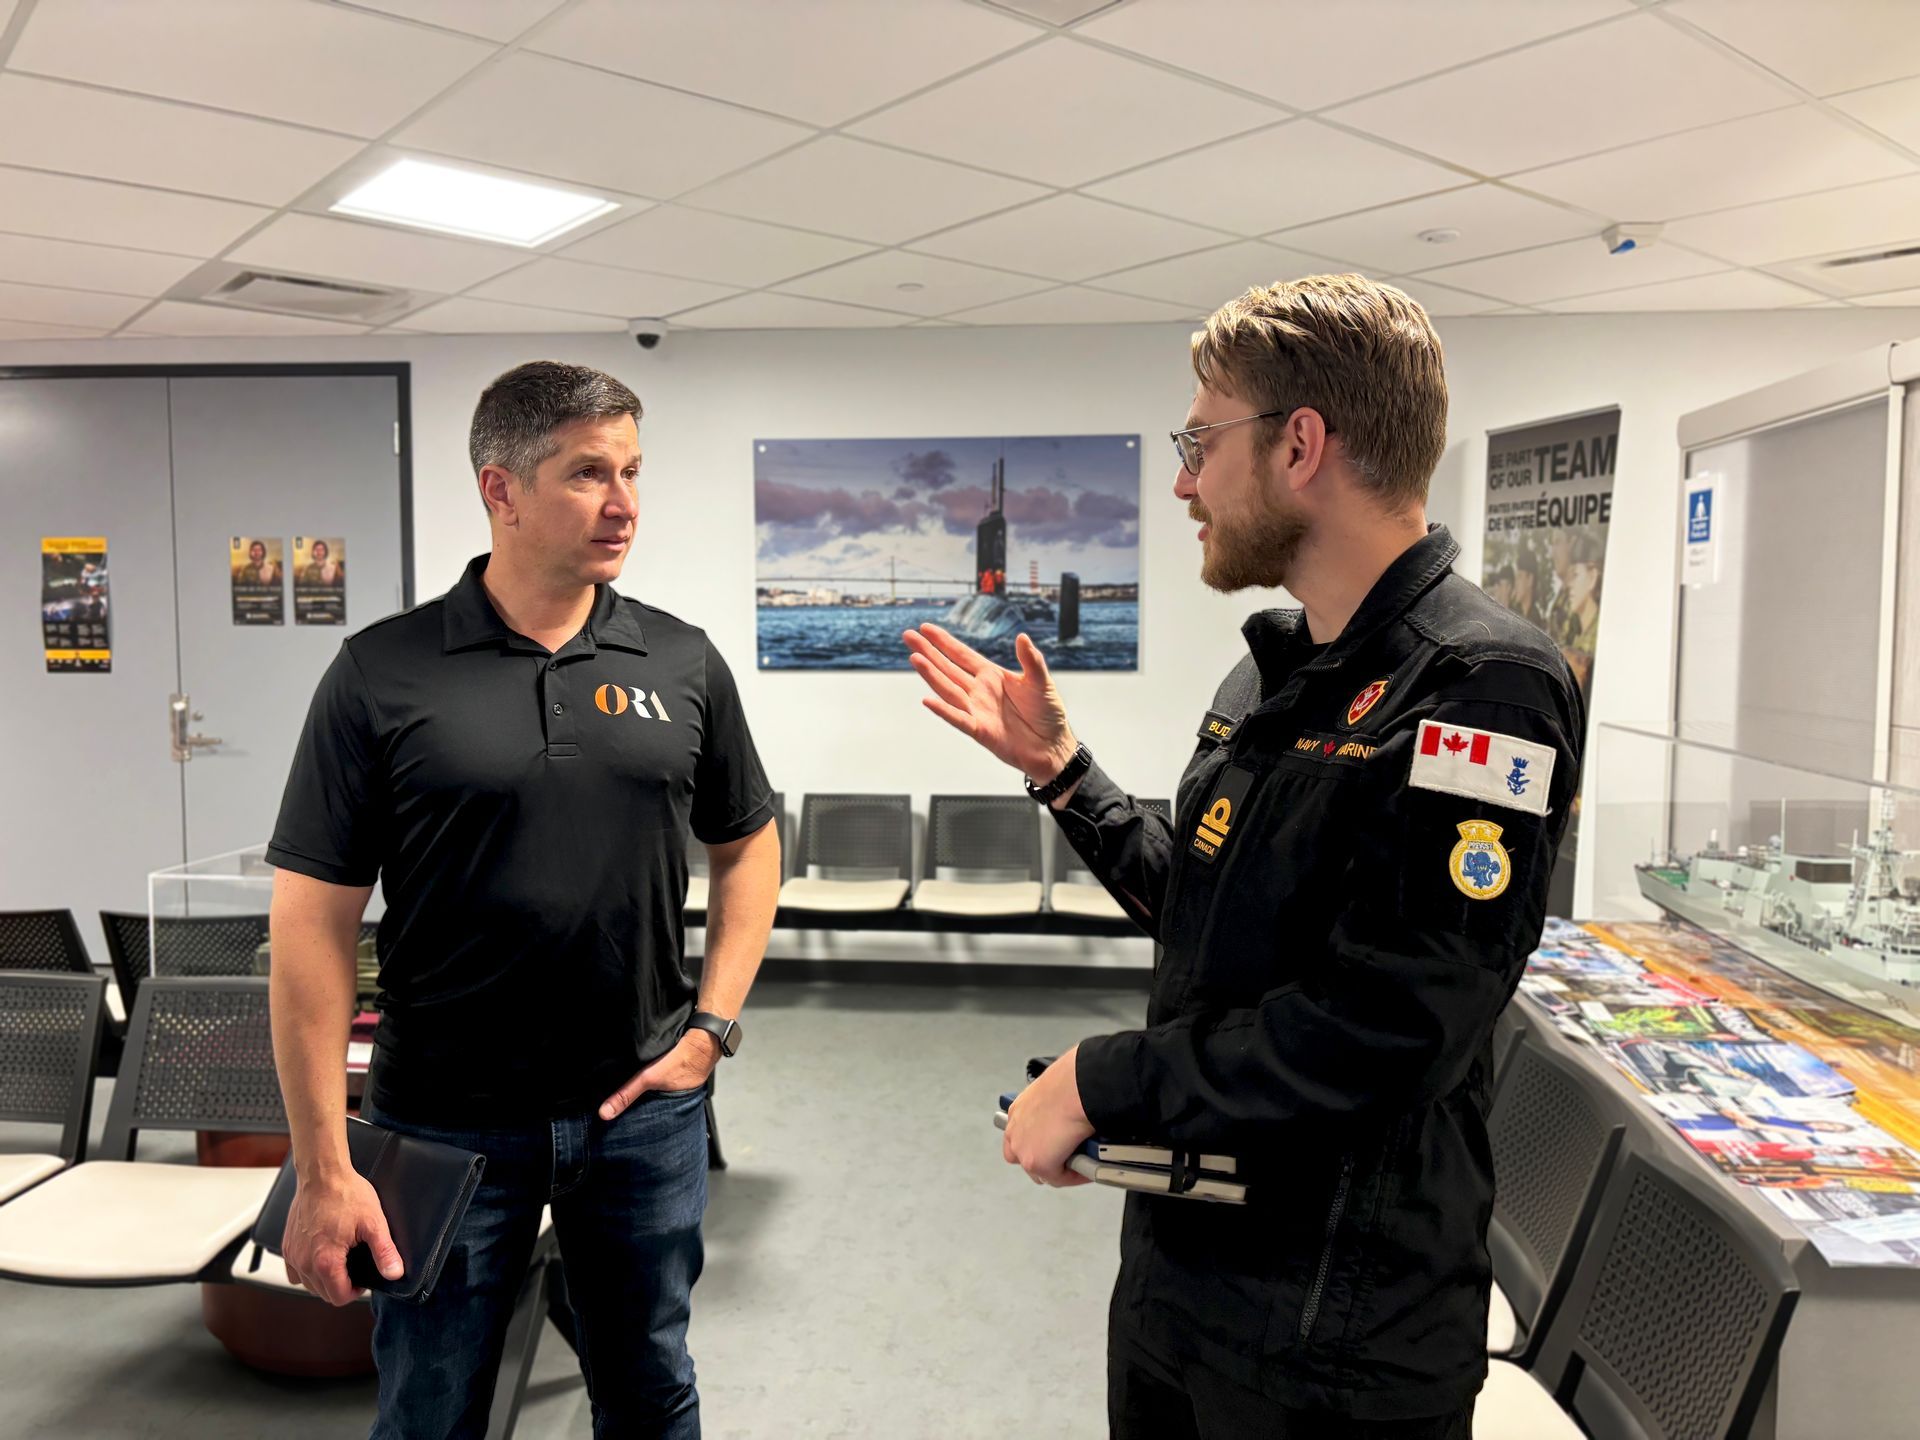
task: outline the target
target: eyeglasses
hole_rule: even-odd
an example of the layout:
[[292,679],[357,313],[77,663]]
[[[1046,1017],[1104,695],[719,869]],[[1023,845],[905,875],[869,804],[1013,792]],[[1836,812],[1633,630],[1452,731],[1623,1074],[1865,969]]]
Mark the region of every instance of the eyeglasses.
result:
[[1197,478],[1204,462],[1204,449],[1197,436],[1210,430],[1239,425],[1252,421],[1291,415],[1292,408],[1273,410],[1171,432],[1170,437],[1174,444],[1184,470]]

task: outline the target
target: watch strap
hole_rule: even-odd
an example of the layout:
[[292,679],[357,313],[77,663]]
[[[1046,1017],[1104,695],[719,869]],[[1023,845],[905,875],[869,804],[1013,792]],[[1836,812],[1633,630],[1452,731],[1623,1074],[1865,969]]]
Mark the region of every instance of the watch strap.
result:
[[1087,747],[1081,743],[1056,777],[1043,786],[1035,786],[1030,779],[1025,781],[1026,792],[1036,802],[1043,805],[1049,804],[1063,794],[1083,777],[1092,766],[1092,756]]
[[741,1028],[737,1020],[729,1019],[711,1012],[695,1011],[687,1022],[687,1030],[701,1029],[713,1034],[723,1058],[733,1056],[738,1051],[741,1035]]

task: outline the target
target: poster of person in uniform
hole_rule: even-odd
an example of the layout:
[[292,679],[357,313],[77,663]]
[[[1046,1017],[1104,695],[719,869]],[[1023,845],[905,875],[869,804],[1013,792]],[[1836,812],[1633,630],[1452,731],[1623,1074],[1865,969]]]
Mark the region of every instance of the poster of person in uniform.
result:
[[1505,606],[1547,632],[1562,651],[1590,705],[1618,440],[1619,410],[1611,409],[1489,434],[1483,587]]
[[282,539],[236,536],[230,540],[230,561],[233,625],[281,625],[285,624],[284,549]]
[[102,537],[44,537],[42,541],[42,624],[45,661],[49,673],[86,672],[105,673],[111,671],[110,614],[106,539]]
[[299,625],[344,625],[346,621],[345,547],[343,538],[295,536],[294,543],[293,603],[295,623]]

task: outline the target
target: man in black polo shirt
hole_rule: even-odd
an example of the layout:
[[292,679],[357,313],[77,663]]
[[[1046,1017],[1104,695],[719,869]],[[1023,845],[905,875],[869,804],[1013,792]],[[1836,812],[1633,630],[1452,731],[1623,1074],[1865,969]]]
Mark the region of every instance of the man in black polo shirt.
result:
[[1548,638],[1452,571],[1458,547],[1424,516],[1428,480],[1445,444],[1447,395],[1440,343],[1422,309],[1401,291],[1347,274],[1257,288],[1222,307],[1192,339],[1196,381],[1173,492],[1199,524],[1202,580],[1220,591],[1285,584],[1301,607],[1255,613],[1242,628],[1249,649],[1197,721],[1173,823],[1135,803],[1078,745],[1040,653],[1020,636],[1020,673],[1001,670],[935,626],[907,636],[933,711],[1018,768],[1109,892],[1163,947],[1144,1028],[1087,1039],[1061,1056],[1011,1106],[1003,1154],[1045,1184],[1078,1183],[1064,1162],[1090,1134],[1239,1157],[1250,1193],[1243,1208],[1129,1194],[1110,1320],[1109,1413],[1116,1440],[1253,1435],[1278,1440],[1467,1440],[1484,1375],[1490,1272],[1485,1239],[1494,1185],[1486,1130],[1491,1030],[1539,939],[1552,861],[1576,795],[1585,713],[1563,658]]
[[[430,1302],[420,1306],[373,1296],[380,1399],[374,1437],[482,1436],[509,1317],[544,1208],[550,1204],[567,1271],[597,1436],[698,1436],[698,1401],[685,1339],[706,1191],[705,1085],[717,1061],[738,1047],[738,1018],[771,927],[780,869],[771,795],[726,664],[700,629],[612,591],[632,542],[637,514],[639,400],[615,379],[584,368],[537,361],[501,375],[480,397],[469,444],[494,543],[448,594],[351,636],[318,687],[272,840],[273,1027],[300,1182],[285,1241],[288,1271],[334,1305],[353,1298],[344,1256],[363,1241],[389,1279],[401,1270],[376,1195],[347,1161],[343,1061],[354,992],[356,928],[377,878],[388,902],[378,936],[383,1011],[362,1116],[379,1124],[485,1154],[485,1175]],[[712,866],[706,962],[697,992],[681,958],[688,830],[708,845]]]

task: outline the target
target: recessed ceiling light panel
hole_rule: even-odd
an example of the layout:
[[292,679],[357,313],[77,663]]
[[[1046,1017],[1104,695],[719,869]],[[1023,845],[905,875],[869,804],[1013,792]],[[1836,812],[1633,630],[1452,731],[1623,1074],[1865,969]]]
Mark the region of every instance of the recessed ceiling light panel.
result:
[[522,247],[535,247],[619,207],[617,203],[596,196],[414,159],[401,159],[329,207],[334,213]]

